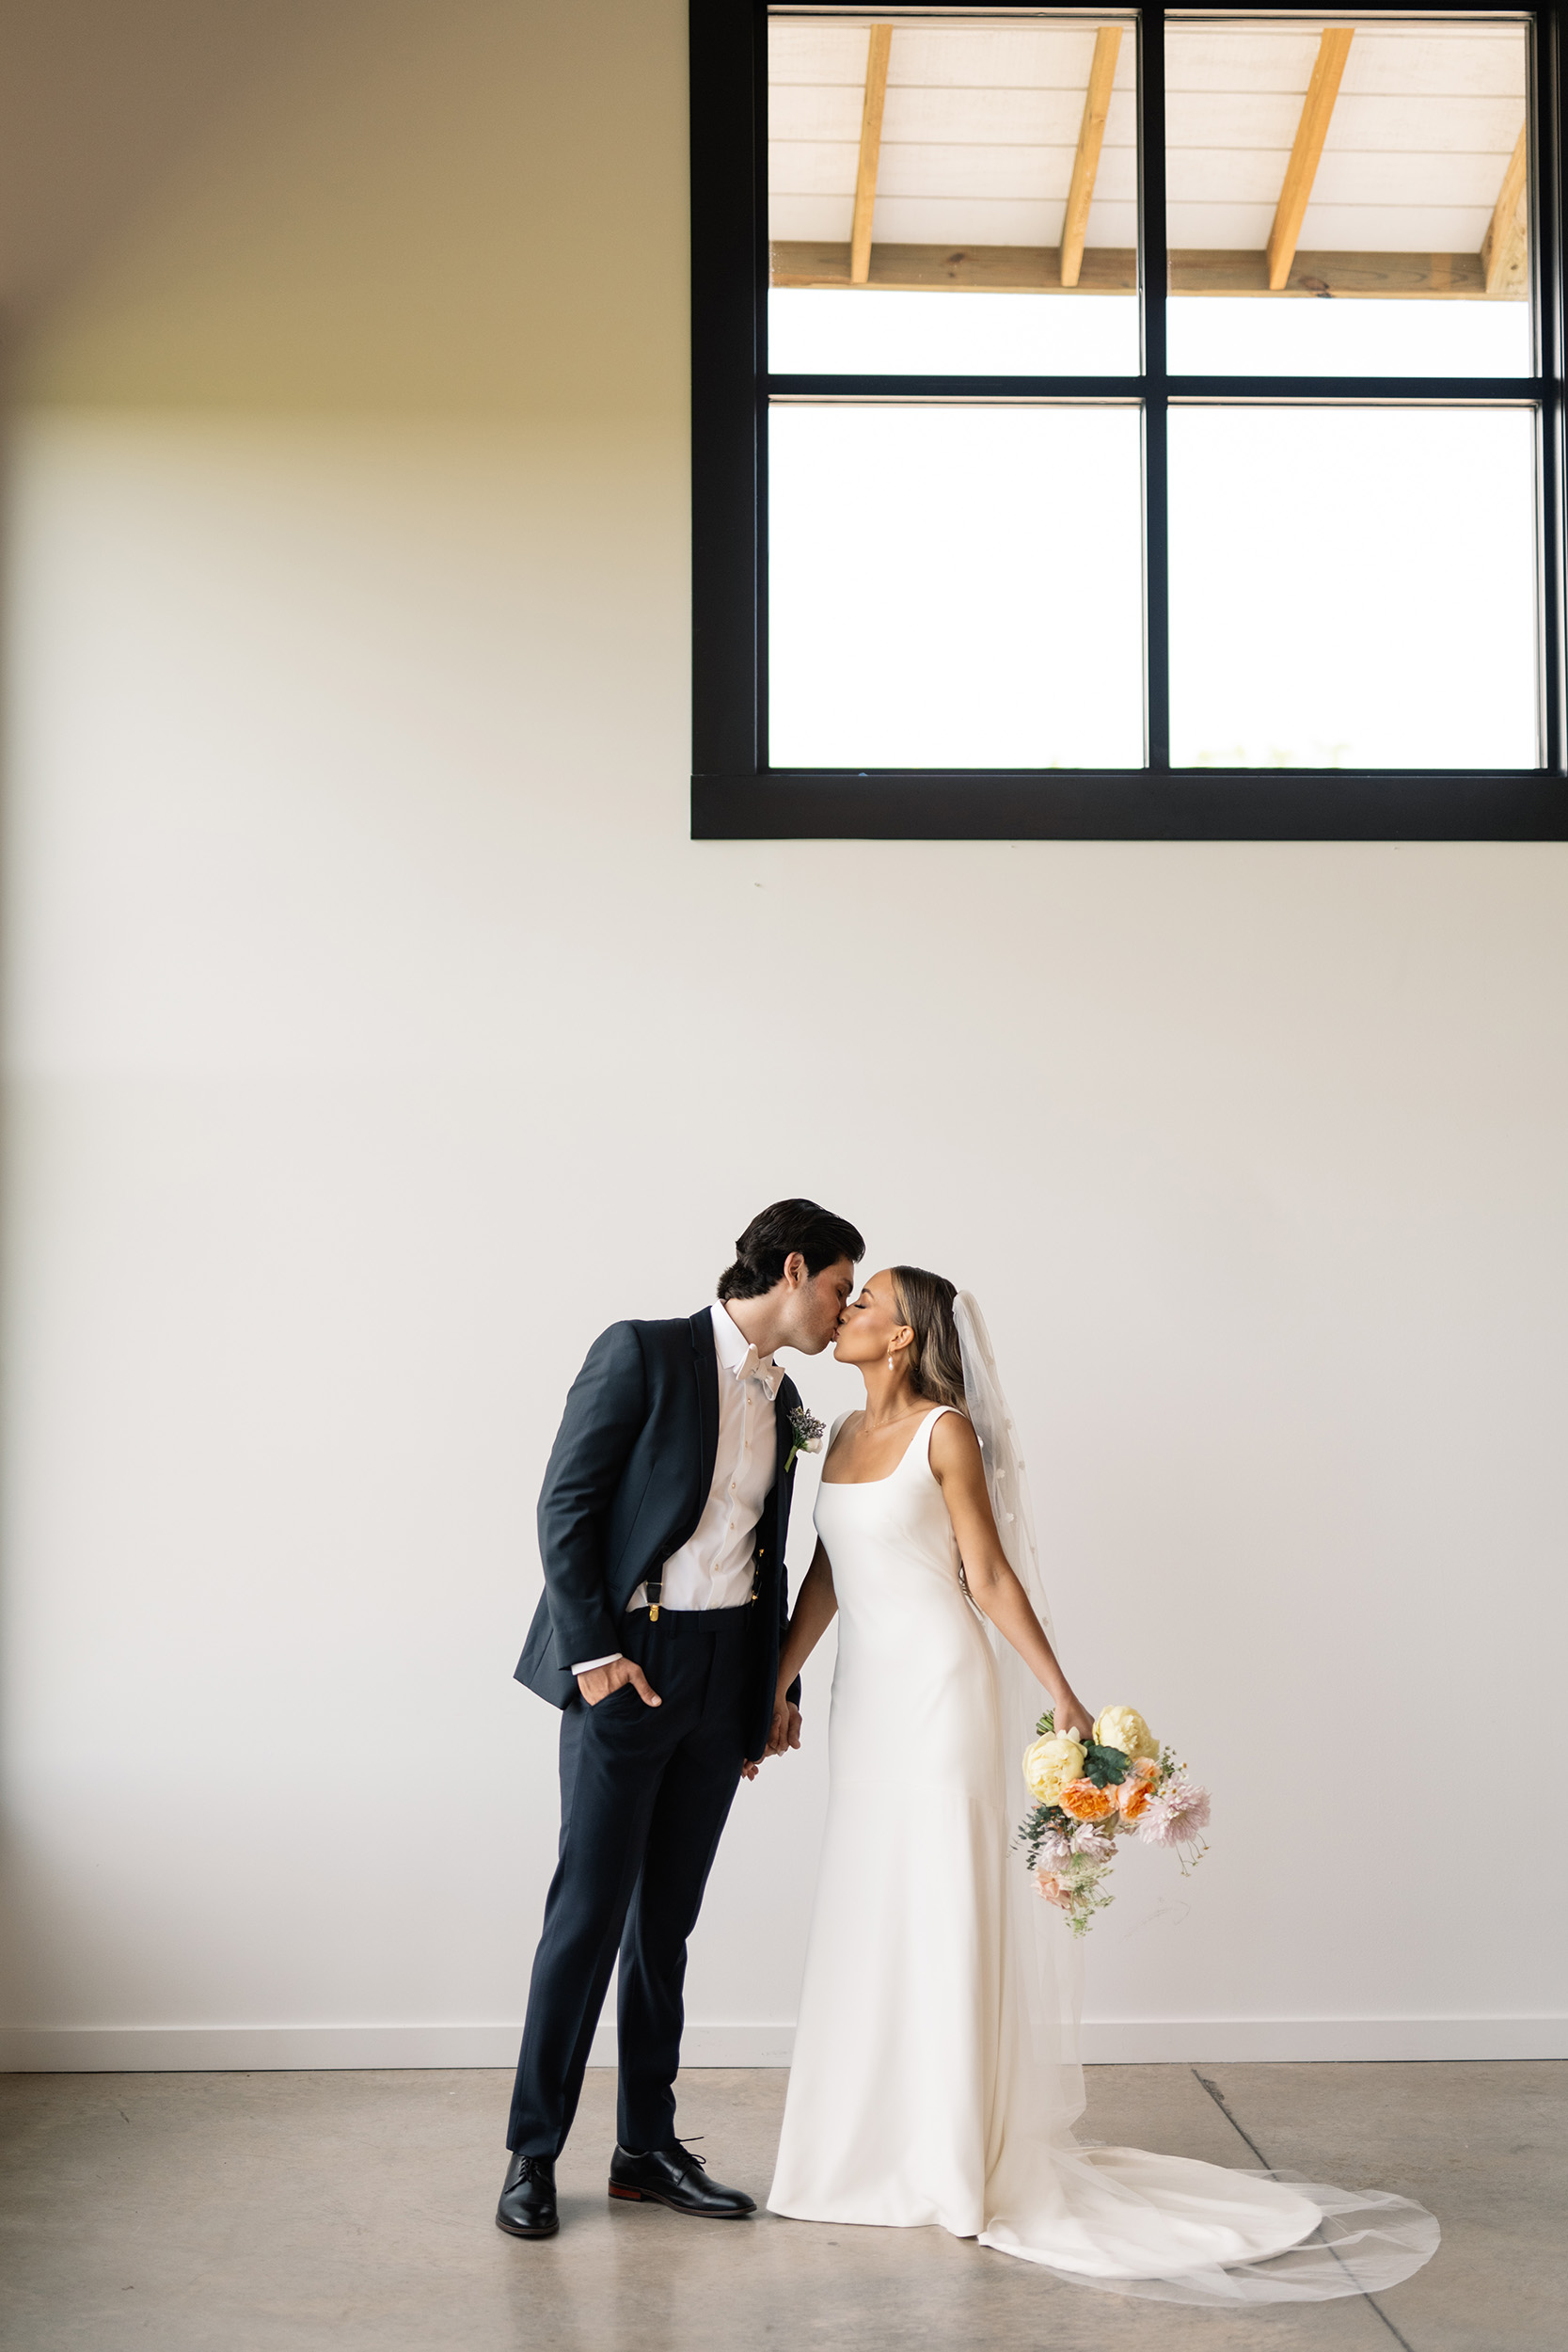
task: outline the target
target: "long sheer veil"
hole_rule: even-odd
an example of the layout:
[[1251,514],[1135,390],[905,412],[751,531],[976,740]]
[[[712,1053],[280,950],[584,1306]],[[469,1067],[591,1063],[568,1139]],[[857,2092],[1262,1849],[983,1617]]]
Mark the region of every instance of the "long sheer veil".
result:
[[[1005,1870],[1005,1955],[1009,1985],[1004,1996],[1002,2060],[1012,2075],[1005,2143],[995,2151],[988,2189],[994,2206],[979,2242],[1036,2262],[1066,2279],[1121,2294],[1207,2306],[1326,2299],[1386,2289],[1420,2267],[1439,2242],[1437,2223],[1420,2205],[1386,2191],[1346,2190],[1276,2174],[1265,2175],[1317,2213],[1318,2223],[1303,2240],[1269,2260],[1226,2262],[1193,2254],[1187,2224],[1198,2214],[1212,2215],[1210,2238],[1222,2234],[1227,2184],[1260,2168],[1226,2169],[1146,2152],[1080,2143],[1071,2127],[1085,2105],[1078,2044],[1082,1975],[1081,1953],[1059,1912],[1038,1898],[1017,1852],[1007,1852]],[[960,1291],[954,1301],[968,1414],[981,1446],[989,1495],[1003,1550],[1049,1637],[1051,1622],[1040,1567],[1026,1469],[984,1317],[973,1295]],[[1042,1706],[1040,1688],[1012,1645],[988,1626],[996,1662],[1008,1791],[1022,1816],[1027,1804],[1020,1766]]]
[[[1066,2135],[1085,2104],[1078,2046],[1083,1973],[1082,1955],[1059,1912],[1037,1898],[1019,1858],[1009,1855],[1006,1880],[1008,1958],[1016,1976],[1029,2029],[1029,2051],[1019,2055],[1034,2076],[1032,2103],[1038,2126]],[[954,1300],[968,1414],[980,1444],[991,1509],[1004,1551],[1049,1638],[1053,1629],[1040,1567],[1026,1467],[999,1375],[990,1336],[978,1302],[964,1290]],[[997,1669],[1009,1798],[1016,1794],[1021,1817],[1027,1804],[1017,1767],[1034,1734],[1043,1701],[1039,1686],[1011,1644],[987,1625]]]

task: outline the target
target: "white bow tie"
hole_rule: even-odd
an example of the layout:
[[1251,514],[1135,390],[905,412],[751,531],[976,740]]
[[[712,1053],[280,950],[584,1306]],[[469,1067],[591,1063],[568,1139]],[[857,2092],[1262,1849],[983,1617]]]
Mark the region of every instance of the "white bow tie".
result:
[[755,1379],[763,1388],[768,1402],[774,1402],[783,1377],[782,1371],[770,1358],[765,1362],[760,1359],[754,1344],[750,1344],[744,1360],[736,1368],[736,1377],[741,1380]]

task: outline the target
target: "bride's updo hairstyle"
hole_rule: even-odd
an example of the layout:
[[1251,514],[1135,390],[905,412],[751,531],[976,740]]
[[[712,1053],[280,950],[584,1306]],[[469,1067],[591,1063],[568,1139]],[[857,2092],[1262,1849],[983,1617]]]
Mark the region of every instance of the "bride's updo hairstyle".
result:
[[901,1265],[890,1269],[900,1313],[915,1334],[910,1349],[910,1373],[914,1391],[933,1403],[966,1410],[960,1346],[953,1311],[957,1287],[947,1279],[919,1267]]

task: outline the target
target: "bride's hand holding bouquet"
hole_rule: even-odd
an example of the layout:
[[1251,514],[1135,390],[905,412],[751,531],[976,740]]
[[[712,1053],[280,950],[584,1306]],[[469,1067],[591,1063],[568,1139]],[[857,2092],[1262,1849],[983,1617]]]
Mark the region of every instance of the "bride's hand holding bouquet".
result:
[[1040,1720],[1041,1725],[1049,1722],[1059,1727],[1063,1737],[1085,1745],[1093,1739],[1095,1719],[1091,1710],[1082,1704],[1065,1683],[1052,1694],[1052,1706]]

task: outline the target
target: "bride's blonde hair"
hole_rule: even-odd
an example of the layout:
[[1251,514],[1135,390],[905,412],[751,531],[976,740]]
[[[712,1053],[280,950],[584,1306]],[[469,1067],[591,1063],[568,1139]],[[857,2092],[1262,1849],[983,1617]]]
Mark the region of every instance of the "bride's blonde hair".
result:
[[916,1392],[936,1404],[966,1410],[960,1346],[953,1311],[957,1287],[947,1279],[919,1267],[901,1265],[890,1269],[899,1311],[915,1335],[910,1350],[910,1375]]

